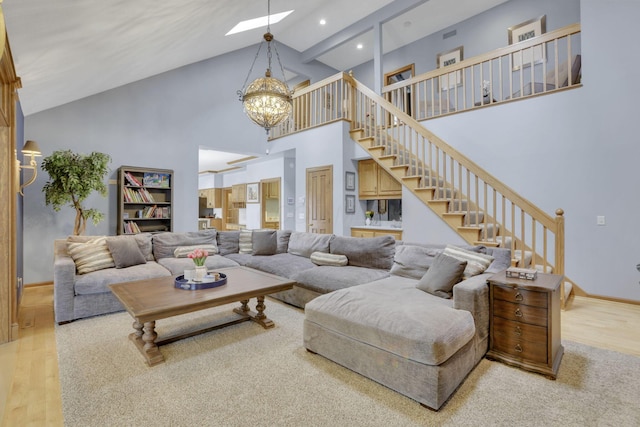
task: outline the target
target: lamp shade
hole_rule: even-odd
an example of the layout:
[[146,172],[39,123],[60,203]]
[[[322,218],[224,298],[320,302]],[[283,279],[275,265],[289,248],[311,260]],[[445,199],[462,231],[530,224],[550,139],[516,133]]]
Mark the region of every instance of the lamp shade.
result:
[[31,140],[27,140],[25,144],[21,151],[24,154],[32,155],[33,156],[42,156],[41,151],[36,141]]

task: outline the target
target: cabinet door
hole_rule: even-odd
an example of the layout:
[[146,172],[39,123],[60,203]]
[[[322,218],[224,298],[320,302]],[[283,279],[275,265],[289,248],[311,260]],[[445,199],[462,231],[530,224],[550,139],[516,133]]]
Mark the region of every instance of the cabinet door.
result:
[[377,163],[372,159],[370,160],[363,160],[358,162],[358,171],[359,193],[359,197],[364,199],[371,198],[376,198],[377,194],[377,169],[378,171]]
[[375,231],[374,233],[374,237],[384,236],[388,235],[393,236],[395,240],[402,240],[402,232],[388,231]]
[[393,196],[402,197],[402,185],[391,175],[387,171],[380,167],[378,167],[378,196],[384,196],[389,197]]
[[352,229],[351,234],[352,237],[370,238],[375,237],[375,233],[374,231],[359,229]]

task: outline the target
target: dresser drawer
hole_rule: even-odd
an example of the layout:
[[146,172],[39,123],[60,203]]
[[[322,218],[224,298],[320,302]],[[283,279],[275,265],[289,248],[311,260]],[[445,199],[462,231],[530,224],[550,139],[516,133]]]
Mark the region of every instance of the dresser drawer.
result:
[[494,316],[492,319],[492,333],[494,337],[499,336],[503,336],[512,339],[522,340],[530,342],[540,343],[542,345],[546,345],[547,341],[547,328],[541,326],[537,326],[516,321],[504,319],[500,317]]
[[532,291],[505,286],[493,285],[494,299],[496,299],[538,307],[542,307],[546,308],[548,306],[547,297],[547,293]]
[[501,300],[493,300],[493,315],[507,319],[546,327],[548,314],[547,309],[520,304],[513,303]]
[[516,338],[504,335],[498,335],[493,337],[493,349],[508,354],[517,358],[538,363],[547,364],[547,349],[546,340],[544,343],[524,341]]

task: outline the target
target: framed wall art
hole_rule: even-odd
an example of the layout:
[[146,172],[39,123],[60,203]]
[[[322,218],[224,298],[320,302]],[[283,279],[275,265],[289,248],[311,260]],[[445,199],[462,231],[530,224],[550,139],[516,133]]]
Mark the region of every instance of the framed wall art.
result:
[[259,183],[255,182],[257,183],[247,183],[246,186],[246,203],[258,203],[260,202],[259,193]]
[[346,173],[345,171],[345,190],[352,191],[356,190],[355,189],[355,172],[351,172],[347,171]]
[[345,198],[345,213],[349,214],[354,213],[355,213],[355,195],[346,195]]
[[[546,33],[546,15],[541,16],[521,23],[508,28],[508,43],[511,45],[528,40]],[[545,61],[545,50],[542,44],[531,48],[523,49],[522,51],[513,53],[513,70],[517,70],[523,67],[531,66],[532,63],[535,64]]]
[[[459,46],[449,51],[437,54],[436,61],[437,67],[438,69],[457,64],[463,60],[463,46]],[[440,77],[440,86],[441,90],[446,90],[451,89],[462,84],[462,70],[459,70]]]

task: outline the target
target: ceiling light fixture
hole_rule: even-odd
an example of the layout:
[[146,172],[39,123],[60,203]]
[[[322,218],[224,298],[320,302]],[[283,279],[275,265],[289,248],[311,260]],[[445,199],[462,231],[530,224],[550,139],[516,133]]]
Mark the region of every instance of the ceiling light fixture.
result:
[[326,25],[326,20],[324,19],[322,19],[319,21],[320,25],[324,25],[322,26]]
[[360,43],[356,45],[357,49],[363,49],[363,44]]
[[[247,83],[264,42],[261,42],[242,89],[237,92],[240,99],[243,103],[245,114],[254,122],[265,129],[268,135],[270,129],[280,123],[290,115],[292,108],[292,96],[287,84],[285,82],[272,77],[271,66],[271,46],[272,42],[278,63],[284,80],[284,69],[280,60],[273,36],[270,32],[270,22],[268,19],[267,26],[267,31],[264,35],[264,39],[267,43],[267,61],[268,67],[265,73],[265,77],[260,77],[254,80],[247,87]],[[268,16],[270,16],[270,0],[268,0]]]

